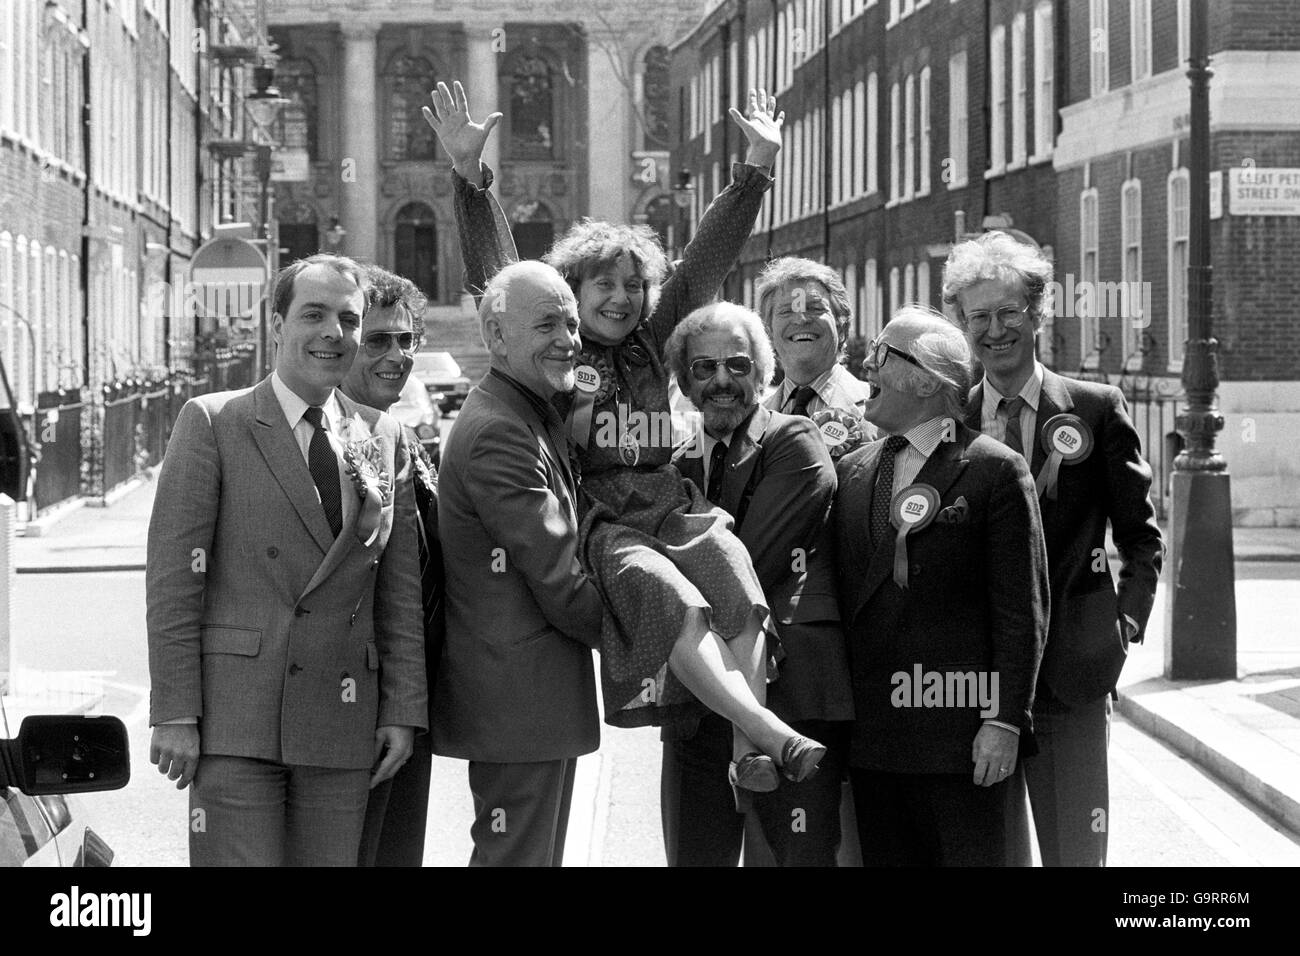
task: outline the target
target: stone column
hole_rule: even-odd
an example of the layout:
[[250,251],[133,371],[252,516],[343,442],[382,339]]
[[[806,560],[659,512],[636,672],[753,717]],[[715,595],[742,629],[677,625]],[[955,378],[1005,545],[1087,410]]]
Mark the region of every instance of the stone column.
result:
[[342,79],[342,158],[339,170],[340,218],[346,233],[343,251],[349,255],[378,261],[377,222],[377,199],[379,188],[379,149],[376,62],[376,26],[368,24],[345,24],[342,28],[344,49]]
[[[493,28],[479,23],[466,26],[467,53],[466,74],[463,80],[471,116],[480,123],[489,114],[498,110],[498,67],[511,39],[507,36],[493,37]],[[482,160],[499,179],[501,174],[500,161],[500,143],[504,132],[500,124],[486,142]]]
[[629,199],[630,149],[628,134],[632,121],[629,100],[630,92],[619,79],[610,60],[610,52],[620,57],[624,52],[618,37],[589,31],[587,43],[588,200],[586,214],[594,218],[622,223],[630,222],[632,212]]

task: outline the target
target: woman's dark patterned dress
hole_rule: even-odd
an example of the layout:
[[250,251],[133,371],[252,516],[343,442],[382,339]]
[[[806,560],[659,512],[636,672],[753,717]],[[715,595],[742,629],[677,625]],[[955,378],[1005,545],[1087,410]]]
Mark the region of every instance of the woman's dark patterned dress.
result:
[[[733,168],[733,182],[711,203],[676,269],[661,287],[651,315],[616,347],[585,343],[577,364],[596,368],[601,378],[585,447],[576,448],[585,508],[580,527],[581,553],[607,604],[602,630],[601,677],[606,723],[623,727],[645,726],[699,715],[702,707],[668,669],[667,660],[689,609],[700,608],[712,629],[726,640],[739,634],[753,617],[766,618],[767,604],[744,545],[731,533],[732,517],[714,506],[673,466],[667,372],[662,349],[677,323],[696,308],[713,301],[751,231],[771,179],[757,167],[737,163]],[[491,172],[480,189],[457,175],[455,205],[468,289],[479,298],[489,278],[517,257],[505,218],[490,192]]]

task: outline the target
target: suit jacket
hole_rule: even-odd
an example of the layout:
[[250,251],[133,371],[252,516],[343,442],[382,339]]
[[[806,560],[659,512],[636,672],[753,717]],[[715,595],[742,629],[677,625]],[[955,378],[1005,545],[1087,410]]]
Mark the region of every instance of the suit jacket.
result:
[[[865,402],[869,396],[869,389],[865,382],[858,379],[842,365],[836,363],[827,382],[827,405],[854,413],[860,417],[864,416]],[[781,411],[782,388],[778,387],[762,402],[763,406],[773,411]]]
[[[1038,694],[1046,699],[1046,690],[1066,704],[1080,704],[1103,697],[1115,686],[1128,652],[1117,625],[1119,613],[1126,613],[1138,623],[1140,642],[1153,605],[1164,549],[1149,492],[1153,474],[1141,454],[1140,442],[1121,392],[1112,386],[1067,378],[1045,369],[1029,467],[1036,478],[1048,457],[1041,440],[1047,422],[1057,414],[1069,412],[1083,420],[1092,432],[1095,445],[1087,458],[1059,468],[1056,499],[1043,496],[1040,503],[1050,571],[1052,612]],[[1108,519],[1121,561],[1117,591],[1106,554],[1105,536]],[[973,388],[968,403],[968,425],[979,431],[984,389],[982,383]]]
[[437,505],[438,472],[413,429],[405,428],[407,447],[412,463],[413,488],[417,513],[418,549],[420,561],[420,580],[423,611],[427,686],[430,690],[430,726],[432,715],[432,691],[445,637],[445,570],[438,524]]
[[[780,667],[780,677],[768,689],[767,705],[784,720],[848,720],[853,711],[844,636],[840,626],[830,536],[830,509],[836,485],[835,469],[818,430],[807,418],[776,413],[758,405],[733,434],[725,459],[720,506],[736,519],[736,534],[747,547],[769,604],[786,656]],[[674,460],[682,475],[704,488],[702,456],[687,453],[687,448],[679,449]]]
[[1031,747],[1031,704],[1049,615],[1046,561],[1039,512],[1026,461],[1001,444],[955,423],[955,440],[940,442],[915,479],[936,489],[951,521],[932,520],[927,527],[908,535],[909,587],[901,590],[893,579],[896,532],[890,524],[877,550],[871,551],[868,532],[872,491],[883,441],[873,442],[845,456],[838,464],[835,522],[842,616],[847,636],[856,712],[850,757],[853,767],[908,773],[968,773],[972,771],[971,745],[982,724],[979,706],[895,707],[898,674],[913,675],[918,664],[924,672],[972,672],[999,676],[995,719],[1021,728],[1021,748]]
[[548,405],[545,420],[516,386],[490,372],[467,398],[443,450],[438,503],[439,526],[443,541],[455,543],[446,560],[447,631],[433,696],[432,740],[435,754],[487,762],[531,762],[561,759],[594,751],[599,746],[599,724],[591,648],[598,644],[603,607],[597,588],[578,566],[576,505],[561,419]]
[[186,403],[174,428],[160,473],[149,531],[146,582],[152,724],[194,714],[200,717],[201,752],[333,768],[368,769],[374,764],[374,730],[381,725],[427,726],[427,709],[416,550],[415,514],[407,454],[397,421],[335,392],[348,424],[343,440],[372,440],[389,478],[390,498],[381,511],[377,537],[367,546],[355,532],[359,510],[355,496],[345,496],[344,527],[333,537],[308,467],[268,378],[250,389],[199,396]]

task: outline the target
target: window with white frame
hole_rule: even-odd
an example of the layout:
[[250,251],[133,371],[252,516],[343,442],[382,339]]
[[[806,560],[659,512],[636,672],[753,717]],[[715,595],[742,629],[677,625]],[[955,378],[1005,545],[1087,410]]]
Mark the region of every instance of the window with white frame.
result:
[[[841,106],[842,94],[836,94],[832,99],[831,106],[832,128],[832,157],[840,157],[845,132],[841,120]],[[837,204],[843,201],[846,191],[843,185],[843,177],[844,167],[842,162],[836,160],[832,167],[832,204]]]
[[904,269],[903,290],[903,296],[902,303],[907,304],[916,302],[915,276],[915,266],[911,263],[907,263]]
[[1177,0],[1177,48],[1178,68],[1185,69],[1190,55],[1190,12],[1188,0]]
[[1026,20],[1023,11],[1013,18],[1011,33],[1011,80],[1012,94],[1011,125],[1011,142],[1012,164],[1016,166],[1024,165],[1027,158],[1027,128],[1028,98],[1026,68]]
[[858,334],[873,340],[881,328],[879,297],[880,293],[877,260],[871,258],[866,260],[864,272],[863,304],[859,313],[860,320],[863,324],[858,327]]
[[854,313],[852,320],[856,326],[860,321],[859,314],[853,306],[859,299],[859,292],[856,263],[848,263],[843,270],[842,279],[850,305]]
[[[890,299],[889,303],[890,315],[897,310],[901,303],[899,298],[900,294],[900,269],[896,266],[890,269],[889,276],[889,295]],[[887,317],[882,317],[882,321],[887,325]]]
[[904,110],[905,143],[904,148],[904,175],[903,198],[910,199],[914,196],[915,184],[916,137],[915,108],[915,74],[909,74],[905,79]]
[[890,0],[889,17],[885,27],[891,27],[899,21],[901,9],[901,0]]
[[864,106],[865,94],[865,82],[859,79],[854,85],[851,111],[853,132],[852,169],[850,195],[857,196],[866,193],[864,171],[866,160],[865,147],[866,127],[866,118]]
[[[739,65],[740,44],[738,38],[734,38],[730,41],[728,63],[728,104],[744,111],[742,103],[743,92],[739,89],[740,78]],[[721,104],[719,105],[719,113],[721,119]]]
[[1053,16],[1051,2],[1041,2],[1034,9],[1034,158],[1042,158],[1052,154],[1055,132],[1054,51]]
[[916,301],[920,304],[928,306],[931,302],[930,289],[930,262],[923,258],[917,265],[916,282],[917,282]]
[[889,157],[890,173],[890,200],[896,202],[901,198],[901,92],[900,85],[896,82],[891,85],[890,124],[890,153]]
[[803,215],[805,159],[806,155],[805,145],[806,121],[804,117],[800,117],[794,124],[793,135],[794,152],[793,210],[792,218],[797,219]]
[[[751,33],[746,40],[746,90],[756,88],[760,85],[758,81],[758,75],[757,36]],[[743,107],[737,106],[743,111]]]
[[1170,370],[1181,369],[1188,332],[1188,283],[1190,207],[1189,194],[1189,174],[1187,168],[1178,168],[1169,174],[1167,185],[1168,193],[1168,275],[1169,279],[1168,298],[1168,353]]
[[842,130],[840,160],[843,171],[842,176],[843,187],[842,198],[846,200],[851,199],[856,191],[853,178],[855,163],[853,156],[853,133],[854,125],[852,91],[845,88],[840,99],[840,112],[837,118]]
[[991,110],[990,121],[990,171],[996,174],[1004,171],[1006,162],[1006,114],[1005,27],[999,26],[992,31],[990,43],[989,77]]
[[1133,82],[1149,77],[1152,71],[1151,50],[1151,0],[1130,0],[1131,66],[1131,78]]
[[1090,0],[1089,40],[1090,48],[1090,92],[1094,97],[1109,91],[1109,45],[1108,0]]
[[17,5],[11,2],[0,3],[0,130],[13,131],[16,125],[14,116],[15,104],[15,72],[17,60],[14,47],[15,41],[15,17]]
[[919,78],[919,154],[918,158],[919,178],[918,195],[924,196],[930,192],[931,180],[930,166],[931,162],[931,68],[927,66],[921,70]]
[[1139,179],[1125,181],[1121,190],[1121,223],[1123,302],[1121,321],[1122,356],[1126,359],[1140,347],[1142,331],[1151,319],[1143,312],[1144,298],[1142,291],[1142,238],[1141,185]]
[[1081,368],[1096,368],[1099,364],[1099,336],[1100,328],[1098,316],[1104,306],[1098,303],[1096,294],[1099,287],[1099,210],[1098,193],[1095,187],[1083,191],[1080,196],[1080,282],[1085,290],[1091,290],[1091,295],[1085,294],[1079,301],[1078,313],[1080,324],[1080,348]]
[[879,138],[878,121],[879,94],[877,73],[873,72],[867,77],[866,92],[866,139],[865,162],[865,190],[868,194],[877,192],[879,188],[878,179],[878,142]]
[[960,50],[949,57],[948,86],[949,118],[948,170],[946,177],[950,190],[967,185],[968,154],[967,71],[967,54],[965,50]]

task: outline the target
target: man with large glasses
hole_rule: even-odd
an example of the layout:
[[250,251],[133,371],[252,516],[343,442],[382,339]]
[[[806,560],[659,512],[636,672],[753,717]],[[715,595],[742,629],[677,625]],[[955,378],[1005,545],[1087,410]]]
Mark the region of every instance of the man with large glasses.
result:
[[[767,689],[767,706],[797,732],[826,745],[818,775],[798,783],[783,779],[774,791],[755,794],[751,803],[776,863],[791,866],[834,866],[840,837],[839,799],[852,705],[843,633],[840,627],[827,534],[836,474],[819,430],[806,418],[773,412],[758,403],[762,385],[771,379],[773,351],[758,315],[738,305],[714,302],[685,316],[665,344],[665,359],[683,392],[701,414],[703,429],[695,443],[676,452],[673,463],[734,520],[734,532],[748,550],[785,650],[778,677]],[[660,800],[669,865],[737,865],[745,826],[723,777],[732,753],[730,723],[713,713],[695,722],[665,728]]]
[[[1105,864],[1109,823],[1107,752],[1112,694],[1131,642],[1140,642],[1153,603],[1164,550],[1149,493],[1152,476],[1121,392],[1112,386],[1075,380],[1045,369],[1035,356],[1035,339],[1051,304],[1048,293],[1053,267],[1038,249],[999,231],[954,246],[943,272],[943,302],[955,306],[969,342],[986,373],[967,403],[966,424],[1005,443],[1028,460],[1040,495],[1051,579],[1051,623],[1035,701],[1034,721],[1038,753],[1023,762],[1043,865],[1100,866]],[[1105,536],[1108,520],[1120,559],[1117,591],[1106,555]],[[1016,862],[1028,863],[1027,844]],[[1021,793],[1015,809],[1024,812]]]
[[901,308],[869,348],[864,363],[870,393],[864,415],[886,436],[839,459],[835,514],[841,615],[847,638],[855,708],[849,760],[864,865],[1003,865],[1008,842],[1028,838],[1008,833],[1006,786],[1031,731],[1030,706],[1047,623],[1046,557],[1033,484],[1024,459],[962,424],[963,403],[970,385],[970,351],[960,331],[939,314],[918,305]]
[[[361,332],[361,346],[341,389],[353,401],[385,412],[397,403],[410,375],[423,336],[426,299],[413,282],[373,265],[367,267],[368,304]],[[423,858],[432,762],[431,736],[423,734],[416,736],[412,756],[391,779],[375,786],[370,792],[358,861],[363,866],[421,866]],[[437,520],[437,472],[423,445],[409,428],[403,428],[406,445],[413,464],[412,477],[416,508],[427,683],[432,688],[445,631],[444,572]]]

